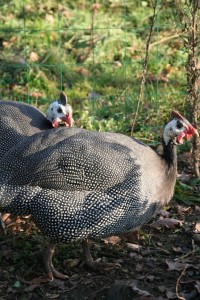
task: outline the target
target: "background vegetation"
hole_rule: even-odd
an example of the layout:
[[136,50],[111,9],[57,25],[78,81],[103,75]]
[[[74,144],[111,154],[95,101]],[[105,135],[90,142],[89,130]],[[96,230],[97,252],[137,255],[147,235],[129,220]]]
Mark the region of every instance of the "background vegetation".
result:
[[[49,103],[58,97],[61,89],[65,91],[73,107],[76,126],[94,130],[119,132],[130,135],[138,100],[138,95],[143,68],[146,44],[153,13],[153,0],[48,0],[44,1],[34,0],[0,0],[0,98],[27,102],[45,112]],[[113,298],[106,297],[111,286],[111,294],[114,282],[129,282],[128,291],[132,291],[134,299],[162,300],[169,299],[177,299],[198,300],[200,293],[199,269],[200,251],[200,221],[199,196],[200,186],[199,179],[194,179],[191,163],[190,143],[179,148],[179,177],[174,198],[153,222],[142,227],[141,231],[122,237],[115,237],[102,241],[90,241],[93,258],[121,264],[121,268],[108,271],[102,274],[92,272],[82,265],[80,244],[59,245],[54,260],[55,267],[70,276],[68,281],[54,280],[49,283],[42,258],[48,240],[39,234],[30,217],[9,217],[6,221],[6,234],[0,233],[0,299],[38,299],[99,300],[122,299],[128,299],[127,295],[122,298],[118,289]],[[188,59],[187,36],[184,25],[185,20],[191,19],[186,4],[193,1],[179,0],[158,0],[157,12],[149,52],[148,69],[143,98],[141,102],[134,129],[134,136],[153,146],[158,142],[165,122],[169,119],[171,110],[176,109],[185,114],[187,110],[187,72],[185,67]],[[140,288],[138,294],[135,285]]]
[[[142,72],[146,41],[149,31],[150,19],[152,15],[152,2],[148,1],[116,0],[103,1],[65,0],[61,1],[49,0],[44,2],[28,0],[24,1],[1,1],[0,32],[0,95],[2,99],[8,99],[24,101],[36,106],[45,112],[49,102],[57,98],[61,89],[65,91],[74,109],[74,116],[77,126],[95,130],[114,131],[130,134]],[[159,130],[168,119],[172,108],[183,112],[185,108],[186,88],[186,75],[185,66],[187,58],[183,43],[178,34],[181,30],[176,22],[177,18],[169,1],[158,1],[158,6],[153,35],[150,47],[150,55],[144,99],[139,112],[135,129],[134,135],[147,142],[154,142]]]

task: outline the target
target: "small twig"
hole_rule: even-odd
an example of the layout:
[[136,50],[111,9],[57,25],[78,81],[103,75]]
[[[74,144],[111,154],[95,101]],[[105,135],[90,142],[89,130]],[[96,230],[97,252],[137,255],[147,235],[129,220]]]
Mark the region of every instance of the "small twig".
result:
[[[98,3],[94,3],[91,8],[91,14],[92,12],[91,19],[90,36],[88,49],[87,49],[85,54],[81,59],[81,61],[85,61],[89,56],[92,50],[95,43],[94,38],[94,23],[96,11],[98,11],[99,7],[99,4]],[[93,64],[94,62],[94,56],[93,58]],[[98,42],[98,39],[97,40]]]
[[149,49],[150,49],[154,46],[156,46],[160,44],[175,38],[180,37],[180,34],[176,33],[176,34],[166,37],[163,38],[155,42],[154,42],[149,45]]
[[109,288],[111,286],[109,285],[105,286],[104,286],[98,290],[93,293],[96,294],[103,291],[104,290]]
[[140,87],[139,89],[138,100],[135,115],[132,125],[131,132],[131,136],[133,136],[133,133],[139,110],[139,107],[142,100],[143,92],[146,79],[147,69],[149,57],[149,51],[150,43],[153,31],[155,18],[156,16],[157,0],[155,0],[154,6],[153,9],[153,15],[151,20],[150,31],[147,39],[146,46],[145,56],[143,68],[142,77]]
[[181,300],[185,300],[185,298],[181,296],[179,296],[179,294],[178,289],[181,277],[182,277],[186,270],[188,266],[186,265],[185,267],[178,278],[176,284],[176,294],[177,298]]
[[198,249],[194,249],[192,250],[178,258],[178,260],[184,259],[198,251],[200,250]]

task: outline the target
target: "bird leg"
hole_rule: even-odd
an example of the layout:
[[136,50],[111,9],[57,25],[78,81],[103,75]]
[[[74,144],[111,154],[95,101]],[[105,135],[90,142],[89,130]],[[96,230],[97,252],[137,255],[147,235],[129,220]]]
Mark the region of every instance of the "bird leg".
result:
[[3,230],[5,229],[5,222],[8,218],[10,215],[9,213],[6,213],[2,215],[0,212],[0,223]]
[[50,243],[45,253],[45,265],[47,272],[48,276],[50,279],[52,281],[54,277],[61,279],[65,279],[69,278],[68,276],[59,272],[55,269],[53,265],[52,260],[54,253],[56,245],[52,243]]
[[4,231],[5,227],[5,224],[3,220],[2,214],[0,212],[0,221],[1,227]]
[[90,252],[89,245],[88,246],[88,241],[87,239],[83,241],[82,242],[83,256],[85,264],[94,271],[99,271],[101,269],[112,269],[117,267],[121,267],[121,265],[117,263],[105,263],[94,261]]

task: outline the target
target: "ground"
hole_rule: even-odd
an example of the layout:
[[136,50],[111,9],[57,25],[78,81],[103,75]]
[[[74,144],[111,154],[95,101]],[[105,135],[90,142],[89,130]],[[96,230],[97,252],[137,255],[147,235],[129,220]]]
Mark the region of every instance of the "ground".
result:
[[190,300],[200,299],[200,273],[199,269],[200,249],[200,236],[199,232],[200,222],[200,210],[198,206],[184,206],[172,201],[168,209],[163,210],[148,224],[141,228],[139,232],[120,237],[113,237],[109,239],[92,241],[90,243],[92,255],[96,259],[100,258],[105,261],[119,263],[120,267],[110,270],[105,270],[99,273],[93,272],[81,263],[81,244],[58,245],[54,260],[55,267],[70,276],[68,280],[55,280],[48,282],[45,271],[42,254],[45,248],[47,241],[39,235],[30,218],[25,219],[21,218],[13,219],[13,216],[7,222],[6,236],[1,233],[0,238],[0,258],[1,262],[0,277],[0,299],[50,299],[91,300],[109,299],[113,300],[138,299],[185,299]]
[[[179,167],[178,178],[174,196],[169,205],[165,207],[137,232],[131,233],[118,237],[112,237],[102,240],[90,241],[90,247],[93,258],[107,262],[117,263],[120,267],[95,273],[86,267],[82,261],[82,249],[80,243],[72,244],[58,244],[54,258],[54,266],[60,271],[69,275],[69,279],[65,280],[55,279],[49,282],[44,265],[43,257],[48,240],[41,235],[31,220],[31,216],[21,217],[9,216],[5,222],[6,228],[0,230],[0,300],[32,300],[49,299],[82,300],[161,300],[169,299],[200,300],[200,232],[199,179],[193,178],[191,154],[185,152],[178,155],[178,163]],[[194,182],[190,186],[188,182]],[[182,182],[187,182],[187,186]]]

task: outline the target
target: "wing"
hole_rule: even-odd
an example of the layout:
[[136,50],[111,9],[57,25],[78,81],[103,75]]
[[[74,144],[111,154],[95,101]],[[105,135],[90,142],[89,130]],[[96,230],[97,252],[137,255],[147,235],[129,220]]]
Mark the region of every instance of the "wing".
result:
[[50,122],[49,124],[43,113],[31,106],[27,104],[13,101],[8,101],[0,100],[0,131],[1,135],[0,144],[0,157],[5,154],[8,150],[19,142],[25,137],[33,134],[40,131],[52,128]]
[[139,179],[140,167],[136,159],[136,153],[140,153],[139,158],[142,154],[142,151],[149,151],[147,146],[137,142],[130,138],[120,134],[108,133],[101,133],[74,128],[70,129],[61,128],[39,133],[27,138],[23,141],[11,149],[0,161],[1,181],[9,184],[22,185],[31,185],[51,189],[74,191],[82,191],[103,190],[128,180],[134,176]]

